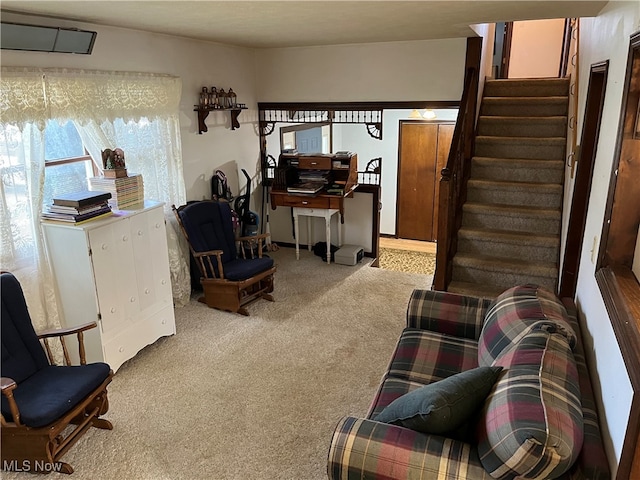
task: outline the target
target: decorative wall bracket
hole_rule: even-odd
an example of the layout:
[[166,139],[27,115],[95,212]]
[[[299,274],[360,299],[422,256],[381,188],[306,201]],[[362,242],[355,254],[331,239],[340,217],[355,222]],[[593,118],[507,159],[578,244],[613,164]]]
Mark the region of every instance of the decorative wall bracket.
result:
[[201,134],[208,131],[208,128],[205,121],[211,111],[229,111],[231,120],[231,130],[234,130],[240,128],[240,124],[238,120],[239,115],[241,111],[247,108],[239,106],[230,108],[216,108],[196,106],[193,110],[197,112],[198,120],[198,133]]

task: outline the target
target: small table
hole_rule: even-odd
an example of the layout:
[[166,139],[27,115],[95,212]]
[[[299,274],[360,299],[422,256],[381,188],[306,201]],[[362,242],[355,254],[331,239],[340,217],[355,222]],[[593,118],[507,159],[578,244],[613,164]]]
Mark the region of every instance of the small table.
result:
[[[294,220],[294,227],[296,247],[296,259],[299,259],[299,216],[316,217],[320,217],[325,218],[327,251],[327,263],[331,264],[331,253],[330,249],[331,245],[331,233],[330,231],[331,217],[335,214],[341,213],[339,209],[321,208],[291,207],[292,209]],[[308,241],[311,242],[311,220],[307,218],[307,223]],[[339,223],[338,228],[338,245],[342,246],[342,233]],[[312,248],[311,243],[308,243],[308,249],[310,252]]]

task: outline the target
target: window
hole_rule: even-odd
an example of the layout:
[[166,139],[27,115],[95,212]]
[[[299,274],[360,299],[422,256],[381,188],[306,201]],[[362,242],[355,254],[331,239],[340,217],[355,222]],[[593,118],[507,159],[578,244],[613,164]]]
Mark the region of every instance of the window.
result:
[[98,175],[95,165],[85,148],[73,122],[69,121],[62,125],[55,121],[49,120],[46,125],[44,137],[45,141],[45,184],[43,204],[47,205],[51,203],[53,198],[58,194],[88,189],[87,178]]

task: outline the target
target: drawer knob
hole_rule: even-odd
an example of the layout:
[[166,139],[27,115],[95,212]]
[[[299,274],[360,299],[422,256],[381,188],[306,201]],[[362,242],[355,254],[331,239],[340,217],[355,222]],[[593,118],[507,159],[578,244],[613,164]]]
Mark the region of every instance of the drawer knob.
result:
[[143,235],[143,231],[142,230],[138,230],[138,233],[137,231],[138,236],[142,236]]
[[119,351],[120,353],[124,352],[124,347],[120,346],[122,347],[119,347]]
[[161,225],[160,223],[156,223],[155,226],[156,229],[159,229]]
[[133,303],[135,302],[135,297],[131,296],[133,297],[130,297],[130,302]]
[[123,235],[122,238],[123,242],[124,242],[128,241],[128,237],[127,235]]
[[161,282],[162,285],[166,285],[167,282],[164,278]]
[[110,310],[111,313],[115,313],[116,312],[116,308],[114,307],[113,306]]
[[317,162],[311,162],[311,165],[317,165]]
[[304,205],[307,205],[308,203],[308,201],[302,201],[303,206]]
[[161,324],[164,324],[162,325],[166,324],[166,319],[163,319],[161,322]]
[[102,244],[101,247],[102,250],[106,250],[108,249],[108,245],[106,244]]
[[148,288],[146,288],[144,292],[146,293],[144,294],[148,294],[150,293],[150,289]]

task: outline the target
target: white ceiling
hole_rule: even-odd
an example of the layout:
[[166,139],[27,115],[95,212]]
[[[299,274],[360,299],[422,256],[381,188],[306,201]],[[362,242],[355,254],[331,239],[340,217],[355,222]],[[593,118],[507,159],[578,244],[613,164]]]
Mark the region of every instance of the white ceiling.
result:
[[[307,0],[303,1],[216,1],[208,0],[190,1],[121,0],[45,1],[2,0],[1,6],[3,11],[40,15],[101,25],[114,26],[253,48],[287,47],[417,40],[474,36],[469,25],[504,21],[595,16],[607,2],[594,0],[580,1],[551,0],[487,1],[474,0],[422,1],[386,1],[382,0],[334,1]],[[36,19],[29,23],[37,24]]]

